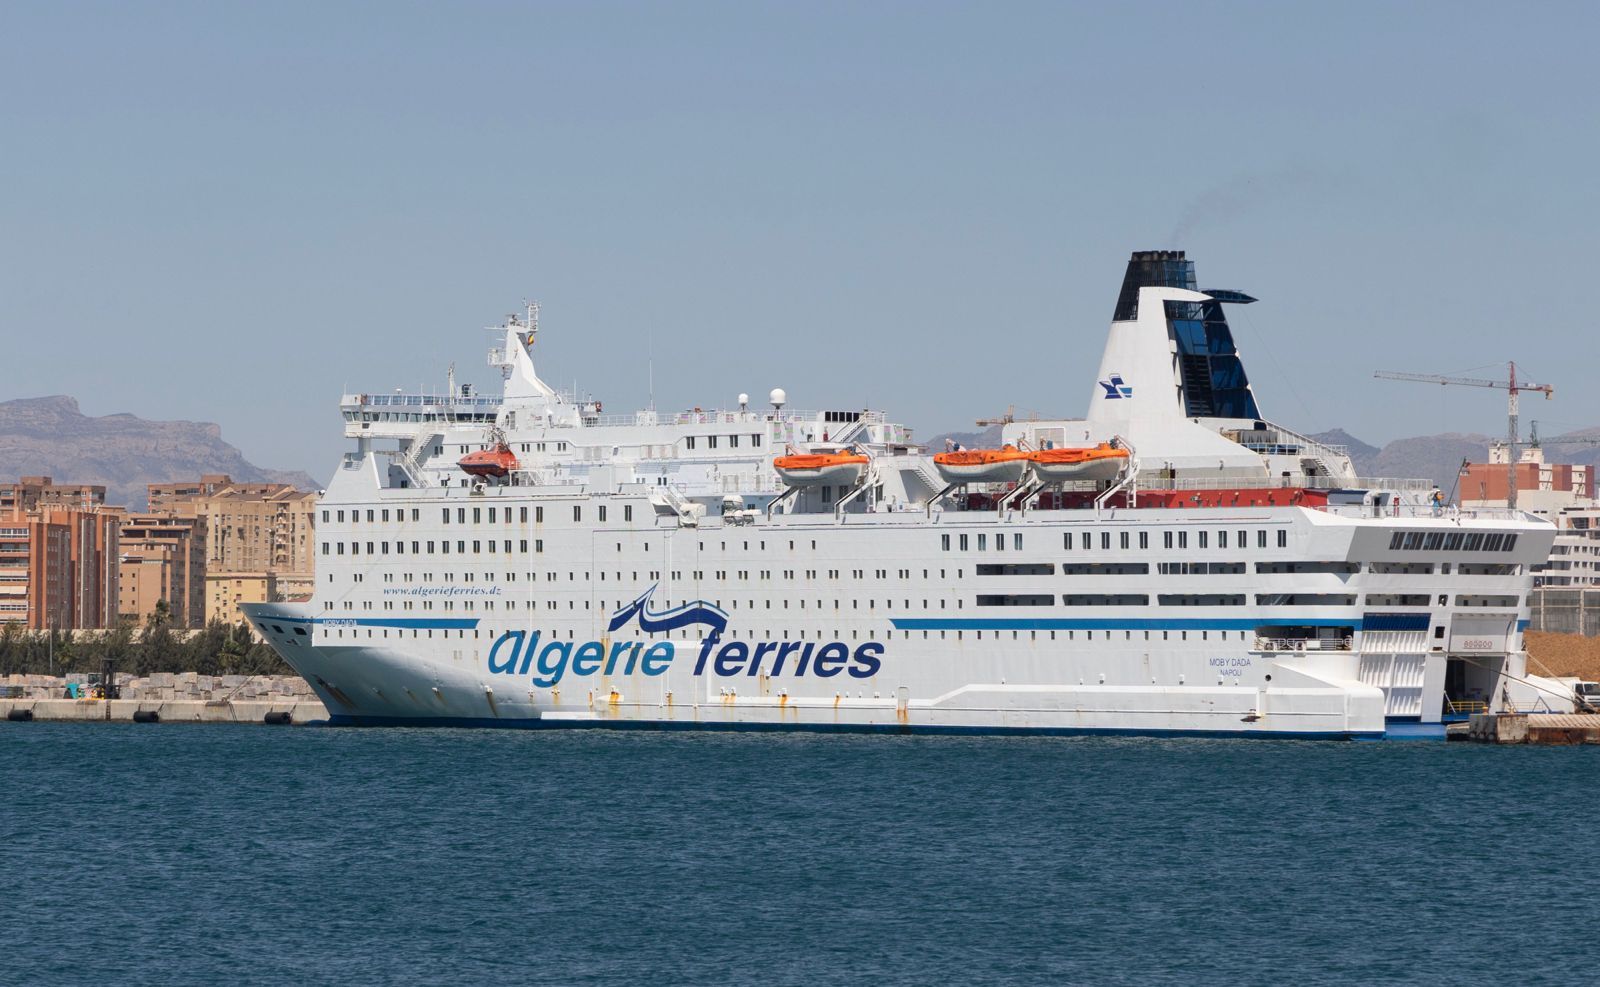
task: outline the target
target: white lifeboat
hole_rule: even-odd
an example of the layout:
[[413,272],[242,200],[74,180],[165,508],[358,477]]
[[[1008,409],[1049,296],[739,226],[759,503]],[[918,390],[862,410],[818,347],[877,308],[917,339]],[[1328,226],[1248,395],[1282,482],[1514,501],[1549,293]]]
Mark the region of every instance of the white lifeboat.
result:
[[1129,450],[1102,443],[1094,447],[1070,447],[1046,449],[1028,454],[1028,459],[1038,477],[1049,482],[1070,481],[1106,481],[1115,479],[1129,463]]
[[1029,454],[1008,445],[1000,449],[963,450],[938,454],[933,457],[934,464],[941,477],[948,483],[1014,483],[1019,481],[1028,464]]
[[773,467],[786,484],[797,487],[806,487],[826,484],[850,487],[859,480],[868,463],[868,457],[848,448],[840,451],[801,453],[775,457]]

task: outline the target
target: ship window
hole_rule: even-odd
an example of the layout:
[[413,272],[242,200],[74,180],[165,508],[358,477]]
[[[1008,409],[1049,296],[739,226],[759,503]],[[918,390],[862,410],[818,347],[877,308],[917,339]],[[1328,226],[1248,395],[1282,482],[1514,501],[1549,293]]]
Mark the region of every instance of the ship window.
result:
[[689,436],[685,438],[685,448],[693,450],[696,446],[696,441],[694,436]]
[[494,524],[497,520],[497,508],[491,506],[488,510],[488,521]]
[[1108,550],[1110,547],[1110,531],[1102,531],[1100,534],[1100,545],[1101,549]]
[[321,512],[322,518],[322,522],[325,524],[329,522],[330,514],[329,510],[324,510]]
[[729,436],[729,448],[737,448],[739,444],[739,438],[737,434]]
[[519,519],[520,523],[526,523],[528,520],[528,511],[526,506],[519,508]]
[[1087,531],[1080,532],[1080,547],[1085,550],[1092,548],[1092,534]]
[[1257,548],[1266,548],[1267,546],[1266,530],[1258,530],[1257,535]]
[[1459,550],[1464,542],[1464,533],[1460,532],[1451,532],[1446,536],[1444,547],[1447,550]]
[[1398,550],[1402,549],[1405,532],[1397,531],[1392,533],[1389,544],[1389,550]]
[[387,522],[390,520],[389,515],[389,509],[384,509],[381,513],[381,521]]
[[1004,533],[997,533],[995,537],[995,551],[1004,551],[1006,547],[1006,538]]
[[1148,539],[1148,532],[1144,531],[1140,531],[1138,534],[1139,549],[1143,550],[1149,548]]
[[1217,532],[1217,547],[1223,549],[1228,548],[1228,532],[1225,530],[1221,530]]
[[1173,534],[1170,530],[1163,532],[1163,540],[1164,548],[1169,549],[1173,548]]
[[442,523],[446,524],[450,523],[450,509],[447,507],[442,509]]
[[341,510],[337,512],[337,518],[340,523],[345,522],[345,511]]
[[1179,531],[1177,534],[1177,542],[1178,548],[1183,549],[1187,547],[1187,531]]
[[419,554],[419,541],[412,541],[411,546],[411,550],[412,554]]
[[368,509],[366,513],[367,517],[367,521],[370,523],[374,521],[374,510]]
[[1068,594],[1063,596],[1063,604],[1070,606],[1144,606],[1149,604],[1149,598],[1147,594]]
[[1279,548],[1287,548],[1287,530],[1280,529],[1277,533],[1277,544]]
[[[941,534],[941,548],[945,551],[949,551],[951,547],[951,539],[949,534]],[[327,554],[325,550],[323,554]]]
[[1037,607],[1046,606],[1052,606],[1056,603],[1052,594],[981,594],[977,596],[976,605],[982,607],[1017,606]]
[[325,556],[330,554],[329,543],[325,542],[322,545],[322,550],[321,554]]
[[1130,547],[1130,532],[1124,531],[1119,533],[1119,547],[1125,550]]
[[751,434],[751,446],[759,448],[762,443],[762,436],[759,434]]
[[633,519],[632,505],[624,505],[624,522],[631,522]]
[[607,508],[604,504],[598,507],[598,521],[601,523],[605,523],[607,519]]
[[1518,536],[1514,533],[1509,533],[1504,536],[1504,541],[1502,545],[1502,551],[1513,551]]
[[[342,555],[345,554],[344,550],[345,546],[343,542],[341,542],[336,544],[336,554]],[[331,579],[331,573],[330,576]]]
[[967,534],[961,534],[959,537],[959,547],[962,552],[968,550],[969,545],[968,536]]
[[581,505],[573,505],[573,518],[574,522],[581,522]]
[[1022,551],[1022,533],[1013,533],[1013,549],[1017,551]]
[[710,435],[706,437],[707,439],[707,447],[710,449],[716,449],[718,444],[717,440],[719,438],[715,435]]
[[456,519],[458,523],[466,524],[465,515],[465,508],[458,508]]
[[1198,542],[1197,543],[1198,548],[1203,549],[1208,548],[1208,532],[1202,530],[1197,533]]
[[982,533],[977,535],[977,548],[979,552],[986,550],[987,546],[987,535]]

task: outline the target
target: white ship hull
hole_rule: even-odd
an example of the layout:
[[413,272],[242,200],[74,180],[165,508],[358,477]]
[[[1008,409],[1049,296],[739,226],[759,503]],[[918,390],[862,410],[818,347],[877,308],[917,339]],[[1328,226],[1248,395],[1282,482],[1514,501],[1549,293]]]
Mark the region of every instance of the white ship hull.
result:
[[[346,395],[346,435],[355,441],[319,504],[317,595],[305,604],[247,604],[249,621],[316,690],[336,723],[486,726],[1110,733],[1362,738],[1416,731],[1441,735],[1445,718],[1473,708],[1505,709],[1532,685],[1521,643],[1533,565],[1548,556],[1555,529],[1516,512],[1437,510],[1414,484],[1356,479],[1345,454],[1261,419],[1216,300],[1173,282],[1193,279],[1180,253],[1134,255],[1086,419],[1007,423],[1002,442],[1022,449],[1117,442],[1129,483],[1090,496],[1021,490],[1000,509],[964,511],[969,498],[948,496],[951,474],[877,411],[789,411],[775,389],[771,409],[614,416],[559,395],[533,373],[534,321],[509,320],[491,362],[506,374],[504,396]],[[773,452],[829,441],[868,450],[870,464],[790,487],[774,472]],[[456,459],[502,444],[518,461],[505,479],[468,483]],[[1174,358],[1187,368],[1174,387]]]

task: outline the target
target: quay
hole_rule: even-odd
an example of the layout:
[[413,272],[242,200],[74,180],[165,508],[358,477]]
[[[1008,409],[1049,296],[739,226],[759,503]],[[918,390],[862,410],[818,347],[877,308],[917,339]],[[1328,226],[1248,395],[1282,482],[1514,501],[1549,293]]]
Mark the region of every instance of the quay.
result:
[[65,676],[13,675],[0,679],[0,721],[250,723],[304,724],[328,720],[328,711],[302,678],[293,675],[273,676],[203,675],[192,673],[159,673],[138,677],[125,673],[116,674],[113,699],[99,698],[100,684],[87,674],[73,673]]
[[1498,744],[1521,744],[1559,746],[1587,744],[1600,744],[1600,715],[1567,713],[1484,713],[1472,715],[1467,723],[1453,726],[1446,738],[1452,741]]

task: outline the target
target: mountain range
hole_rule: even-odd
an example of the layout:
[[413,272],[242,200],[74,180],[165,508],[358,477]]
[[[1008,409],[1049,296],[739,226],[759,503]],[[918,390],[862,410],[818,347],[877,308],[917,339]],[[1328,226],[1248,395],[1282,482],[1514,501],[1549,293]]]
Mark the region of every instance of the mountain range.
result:
[[220,427],[215,423],[183,421],[151,421],[127,413],[95,417],[84,415],[74,397],[61,395],[0,402],[0,481],[14,480],[24,475],[48,475],[58,482],[104,484],[109,504],[140,510],[147,504],[146,484],[198,478],[202,474],[223,473],[238,481],[289,483],[301,489],[314,490],[321,486],[306,472],[268,469],[251,464],[237,448],[222,439]]

